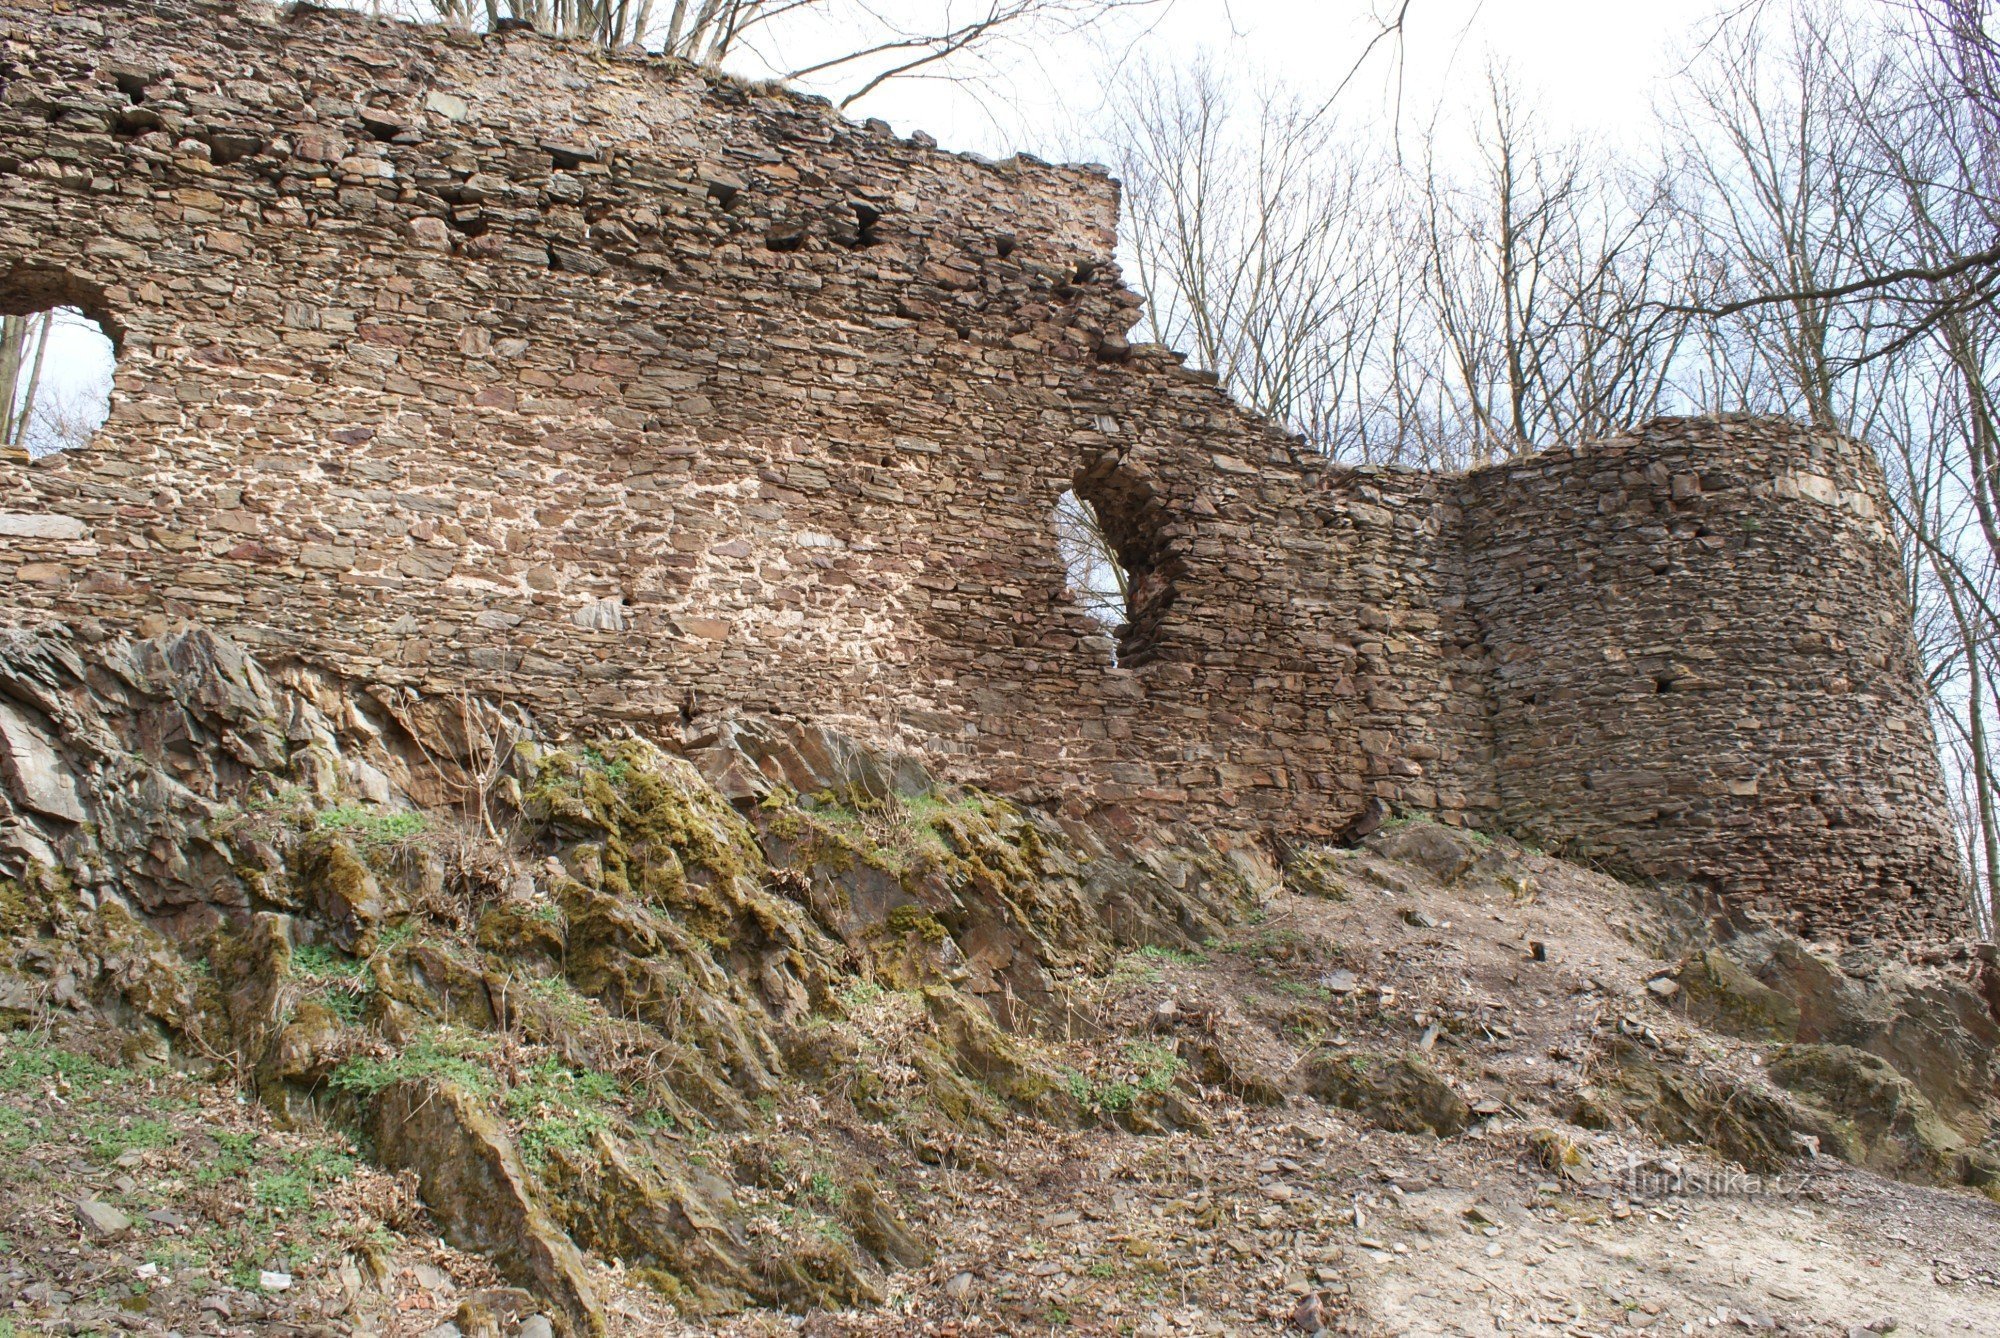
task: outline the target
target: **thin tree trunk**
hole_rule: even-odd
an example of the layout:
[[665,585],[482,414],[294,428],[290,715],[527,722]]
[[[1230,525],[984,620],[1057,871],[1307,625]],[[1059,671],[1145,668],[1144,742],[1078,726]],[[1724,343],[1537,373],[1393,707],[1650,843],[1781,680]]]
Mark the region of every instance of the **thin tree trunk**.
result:
[[42,313],[39,336],[14,437],[15,441],[25,446],[32,423],[42,372],[54,321],[54,312]]

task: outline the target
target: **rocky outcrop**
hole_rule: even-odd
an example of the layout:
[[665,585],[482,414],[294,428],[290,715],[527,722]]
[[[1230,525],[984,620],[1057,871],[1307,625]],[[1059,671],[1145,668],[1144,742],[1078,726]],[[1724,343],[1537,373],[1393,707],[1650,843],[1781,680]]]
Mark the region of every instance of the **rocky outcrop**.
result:
[[1466,1102],[1432,1067],[1416,1056],[1357,1053],[1316,1057],[1309,1066],[1305,1080],[1306,1091],[1318,1099],[1357,1113],[1376,1126],[1394,1131],[1448,1136],[1463,1132],[1472,1118]]
[[456,1246],[490,1257],[508,1275],[519,1279],[557,1307],[572,1332],[593,1336],[604,1332],[602,1317],[579,1251],[538,1200],[529,1175],[502,1124],[475,1098],[458,1086],[418,1079],[399,1082],[382,1093],[374,1104],[374,1144],[385,1168],[417,1172],[423,1193]]
[[[556,748],[536,741],[531,722],[487,704],[374,693],[294,666],[268,667],[206,631],[188,629],[143,643],[10,633],[0,643],[0,689],[18,716],[15,783],[0,804],[0,905],[8,942],[0,982],[27,1009],[46,997],[120,1021],[138,1052],[243,1078],[271,1109],[298,1123],[333,1121],[363,1137],[382,1166],[412,1172],[447,1241],[485,1256],[578,1334],[603,1327],[583,1251],[633,1268],[685,1310],[865,1303],[882,1297],[884,1270],[920,1261],[925,1248],[863,1137],[834,1162],[827,1144],[782,1133],[768,1113],[779,1100],[813,1100],[925,1157],[947,1158],[960,1130],[994,1127],[1016,1110],[1071,1124],[1105,1113],[1072,1097],[1036,1039],[1074,969],[1102,970],[1122,945],[1191,942],[1241,914],[1266,874],[1252,853],[1176,844],[1122,845],[991,796],[939,785],[914,761],[868,752],[825,729],[746,719],[690,731],[674,752],[629,737]],[[724,1169],[690,1147],[721,1137],[743,1147]],[[771,1171],[789,1161],[819,1168],[802,1183]]]

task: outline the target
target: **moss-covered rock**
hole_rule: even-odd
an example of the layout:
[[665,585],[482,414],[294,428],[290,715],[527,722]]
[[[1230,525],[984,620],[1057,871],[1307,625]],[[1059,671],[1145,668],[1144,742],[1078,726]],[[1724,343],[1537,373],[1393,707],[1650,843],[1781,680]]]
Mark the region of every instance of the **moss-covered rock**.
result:
[[1826,1149],[1845,1160],[1897,1178],[1930,1183],[1957,1183],[1962,1177],[1963,1140],[1946,1126],[1922,1092],[1884,1059],[1853,1047],[1836,1045],[1795,1045],[1778,1054],[1767,1068],[1772,1078],[1827,1117],[1826,1128],[1833,1135],[1833,1146]]
[[1689,955],[1672,976],[1681,988],[1671,1001],[1675,1009],[1701,1025],[1734,1037],[1771,1041],[1792,1041],[1798,1037],[1801,1015],[1798,1005],[1762,982],[1719,950],[1707,949]]
[[1367,1052],[1351,1053],[1323,1052],[1312,1057],[1306,1068],[1305,1090],[1318,1100],[1354,1112],[1378,1127],[1405,1133],[1431,1133],[1444,1138],[1461,1132],[1470,1124],[1471,1112],[1466,1102],[1432,1066],[1416,1055]]
[[336,837],[318,836],[301,843],[296,866],[302,891],[329,937],[345,951],[364,956],[371,952],[382,924],[397,907],[384,892],[382,884],[350,842]]

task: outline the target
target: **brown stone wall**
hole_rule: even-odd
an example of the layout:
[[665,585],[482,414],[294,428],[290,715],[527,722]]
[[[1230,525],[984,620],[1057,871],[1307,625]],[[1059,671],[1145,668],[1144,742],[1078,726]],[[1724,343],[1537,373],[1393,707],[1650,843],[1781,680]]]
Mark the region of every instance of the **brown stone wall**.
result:
[[1882,476],[1872,453],[1856,442],[1787,424],[1751,421],[1657,423],[1628,437],[1481,471],[1463,479],[1469,599],[1485,633],[1501,825],[1656,877],[1709,880],[1740,904],[1811,926],[1837,920],[1889,938],[1956,931],[1958,861],[1937,788],[1937,768]]
[[[112,420],[90,450],[2,470],[0,598],[14,617],[113,627],[197,617],[271,655],[295,654],[395,691],[506,696],[557,728],[617,723],[684,738],[725,708],[825,718],[1069,811],[1171,818],[1192,810],[1239,828],[1328,835],[1379,801],[1461,822],[1503,821],[1658,871],[1722,879],[1742,851],[1782,834],[1745,889],[1768,900],[1808,886],[1858,915],[1891,890],[1929,907],[1956,895],[1932,819],[1943,810],[1891,559],[1879,542],[1853,552],[1814,502],[1718,488],[1711,509],[1745,499],[1783,519],[1760,547],[1730,548],[1658,586],[1722,619],[1682,612],[1686,654],[1738,655],[1728,629],[1766,626],[1766,577],[1789,562],[1841,571],[1831,621],[1866,614],[1877,658],[1774,688],[1775,634],[1737,678],[1748,714],[1879,708],[1868,735],[1818,740],[1816,812],[1895,804],[1917,818],[1900,844],[1882,823],[1795,831],[1809,777],[1786,761],[1790,731],[1692,730],[1724,751],[1688,760],[1667,740],[1714,697],[1659,695],[1645,727],[1664,793],[1757,772],[1759,795],[1708,796],[1668,822],[1581,762],[1594,711],[1625,711],[1629,674],[1607,656],[1645,657],[1616,598],[1598,621],[1510,584],[1544,568],[1592,581],[1646,541],[1637,489],[1607,479],[1647,468],[1648,441],[1752,478],[1807,448],[1784,426],[1701,424],[1462,479],[1326,466],[1158,349],[1125,345],[1137,304],[1112,265],[1117,187],[1096,170],[981,161],[841,119],[822,103],[522,33],[482,39],[307,10],[0,0],[0,304],[71,301],[99,315],[122,341]],[[1069,486],[1097,503],[1138,581],[1120,661],[1066,595],[1049,513]],[[1532,676],[1547,676],[1567,715],[1521,704]]]

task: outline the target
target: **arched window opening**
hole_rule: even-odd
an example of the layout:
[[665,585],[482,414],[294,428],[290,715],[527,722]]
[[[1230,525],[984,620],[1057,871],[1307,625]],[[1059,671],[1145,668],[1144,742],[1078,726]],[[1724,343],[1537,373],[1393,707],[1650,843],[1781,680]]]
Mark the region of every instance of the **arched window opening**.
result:
[[1135,668],[1158,657],[1164,618],[1177,597],[1177,581],[1185,569],[1180,553],[1169,537],[1170,517],[1144,469],[1131,466],[1111,451],[1075,475],[1073,492],[1065,493],[1057,508],[1058,539],[1076,599],[1113,629],[1116,664]]
[[1077,607],[1104,626],[1107,636],[1115,637],[1128,621],[1128,577],[1099,522],[1095,509],[1068,489],[1059,498],[1053,514],[1058,551],[1065,568],[1068,588]]
[[0,458],[24,453],[31,460],[87,445],[108,417],[116,355],[113,340],[100,323],[76,306],[23,304],[28,310],[0,309]]

